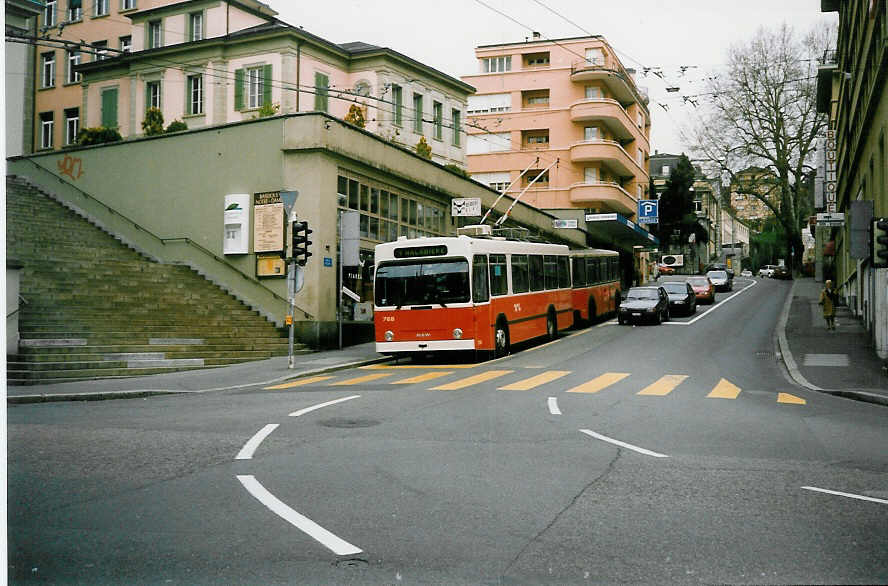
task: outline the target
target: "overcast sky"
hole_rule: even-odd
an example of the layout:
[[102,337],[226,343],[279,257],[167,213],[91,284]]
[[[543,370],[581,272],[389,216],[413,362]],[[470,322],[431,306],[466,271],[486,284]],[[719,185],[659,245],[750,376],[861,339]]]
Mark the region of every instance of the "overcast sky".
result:
[[[393,49],[457,78],[478,72],[474,52],[475,46],[522,41],[534,30],[551,39],[598,34],[603,35],[619,55],[625,67],[638,69],[638,85],[648,87],[652,120],[652,151],[679,153],[688,149],[676,129],[694,107],[680,97],[703,92],[703,78],[717,73],[731,44],[744,42],[762,25],[770,27],[786,22],[802,32],[821,22],[835,23],[835,14],[820,13],[820,0],[642,0],[605,2],[584,0],[332,0],[317,2],[286,0],[264,0],[277,11],[280,19],[336,43],[361,41]],[[643,67],[660,68],[664,76],[642,75]],[[678,92],[666,92],[667,86],[680,88]],[[682,66],[689,66],[683,75],[679,72]]]

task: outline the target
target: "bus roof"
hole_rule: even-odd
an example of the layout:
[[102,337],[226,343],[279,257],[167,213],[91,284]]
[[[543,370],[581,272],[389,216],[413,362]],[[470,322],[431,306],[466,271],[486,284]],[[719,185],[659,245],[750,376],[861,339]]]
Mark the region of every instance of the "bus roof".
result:
[[504,239],[495,237],[491,238],[476,238],[462,235],[453,237],[426,237],[410,239],[400,239],[396,241],[378,244],[375,249],[375,262],[396,258],[395,249],[418,249],[437,246],[446,246],[446,254],[430,250],[425,255],[421,249],[415,251],[415,257],[420,258],[428,256],[469,256],[476,253],[525,254],[557,254],[564,255],[569,253],[569,249],[566,245],[530,242]]

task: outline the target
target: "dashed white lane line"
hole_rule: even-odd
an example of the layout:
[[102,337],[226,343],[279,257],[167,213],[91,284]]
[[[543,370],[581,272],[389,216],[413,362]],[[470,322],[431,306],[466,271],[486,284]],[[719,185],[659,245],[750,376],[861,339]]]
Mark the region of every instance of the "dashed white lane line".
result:
[[268,424],[255,434],[242,448],[235,458],[237,460],[251,459],[255,451],[264,439],[277,428],[280,424]]
[[548,397],[548,406],[550,414],[555,415],[561,415],[562,413],[558,406],[557,399],[556,397]]
[[358,398],[361,396],[359,395],[354,395],[346,397],[326,402],[309,407],[293,412],[288,415],[291,417],[297,417],[324,407]]
[[646,455],[659,458],[667,458],[670,456],[655,452],[605,436],[587,429],[580,429],[581,432],[597,439]]
[[361,549],[345,541],[293,509],[278,499],[261,485],[252,475],[237,475],[238,479],[250,494],[273,512],[305,533],[317,541],[337,555],[352,555],[363,552]]
[[850,498],[884,504],[888,504],[888,500],[848,493],[809,486],[803,486],[802,489]]

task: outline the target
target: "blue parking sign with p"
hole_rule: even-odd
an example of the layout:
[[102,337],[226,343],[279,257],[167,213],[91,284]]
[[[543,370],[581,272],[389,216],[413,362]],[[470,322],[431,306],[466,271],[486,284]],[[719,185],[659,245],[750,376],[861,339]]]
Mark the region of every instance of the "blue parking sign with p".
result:
[[639,224],[649,224],[658,223],[658,200],[638,200],[638,212],[637,216]]

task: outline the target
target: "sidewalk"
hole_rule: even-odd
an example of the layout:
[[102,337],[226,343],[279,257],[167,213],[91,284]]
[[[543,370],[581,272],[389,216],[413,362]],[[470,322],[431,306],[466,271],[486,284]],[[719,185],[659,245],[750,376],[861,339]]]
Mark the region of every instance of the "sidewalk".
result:
[[295,356],[295,369],[288,369],[288,360],[286,356],[222,367],[127,378],[105,379],[27,386],[6,386],[7,404],[29,403],[52,401],[95,400],[140,397],[165,394],[206,392],[280,383],[289,379],[385,361],[390,358],[376,352],[374,342],[347,347],[342,350],[330,350]]
[[811,278],[799,278],[794,281],[779,321],[777,331],[779,349],[789,373],[797,383],[809,389],[888,406],[888,376],[885,371],[886,362],[879,358],[871,344],[869,335],[858,319],[852,316],[848,308],[844,306],[837,308],[836,331],[827,331],[821,307],[818,303],[823,284],[815,281]]

